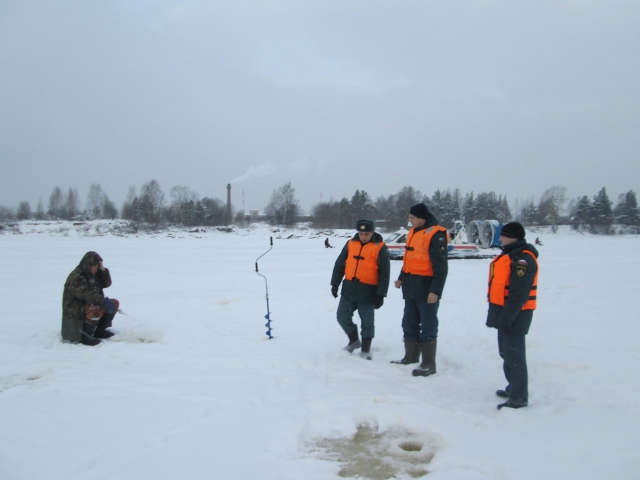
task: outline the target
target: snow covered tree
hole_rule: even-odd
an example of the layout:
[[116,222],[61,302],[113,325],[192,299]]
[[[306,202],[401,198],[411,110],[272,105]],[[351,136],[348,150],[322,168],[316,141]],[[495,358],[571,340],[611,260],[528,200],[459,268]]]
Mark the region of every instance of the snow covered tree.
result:
[[386,197],[382,196],[378,197],[374,202],[374,207],[377,213],[377,219],[384,221],[387,229],[396,229],[401,226],[406,227],[407,223],[406,218],[401,222],[398,221],[395,215],[395,195],[390,195]]
[[632,190],[625,194],[621,194],[614,209],[614,216],[617,223],[629,226],[640,226],[640,213],[638,209],[638,205],[635,192]]
[[357,220],[365,218],[372,218],[375,214],[375,209],[372,203],[371,198],[367,192],[363,190],[356,190],[350,202],[350,223],[355,226]]
[[404,186],[398,193],[394,195],[392,216],[390,220],[396,227],[403,226],[407,226],[408,222],[408,217],[410,208],[417,203],[421,203],[422,202],[427,203],[428,200],[426,196],[411,186]]
[[452,192],[448,190],[444,192],[437,190],[429,200],[428,205],[431,212],[438,220],[441,225],[447,228],[453,227],[454,221],[462,218],[462,213],[460,205],[460,193],[457,189]]
[[518,217],[519,221],[525,225],[537,225],[539,222],[539,211],[537,206],[532,199],[525,203],[521,209]]
[[32,217],[32,212],[31,207],[28,201],[23,201],[19,203],[16,213],[16,218],[19,220],[24,220],[31,219]]
[[576,230],[583,228],[590,223],[592,215],[592,206],[591,201],[588,196],[584,196],[579,198],[576,202],[574,207],[571,213],[571,220],[572,228]]
[[512,214],[506,196],[498,195],[494,192],[481,192],[475,198],[473,191],[465,196],[462,208],[463,214],[467,223],[473,220],[497,220],[504,223],[512,219]]
[[607,195],[606,188],[602,188],[593,198],[590,223],[593,231],[610,234],[611,233],[611,228],[614,219],[612,207],[612,203]]

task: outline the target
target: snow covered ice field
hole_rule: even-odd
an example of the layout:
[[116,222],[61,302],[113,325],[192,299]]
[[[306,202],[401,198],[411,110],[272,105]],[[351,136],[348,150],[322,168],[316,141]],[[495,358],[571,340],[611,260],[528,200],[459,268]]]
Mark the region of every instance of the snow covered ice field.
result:
[[[93,236],[72,227],[20,225],[21,234],[4,231],[0,238],[0,480],[114,479],[330,479],[350,475],[365,478],[415,478],[465,480],[640,479],[640,315],[635,301],[640,293],[640,238],[636,236],[590,236],[567,232],[541,235],[539,305],[527,340],[531,405],[526,409],[497,411],[495,390],[505,386],[494,329],[485,328],[487,260],[452,260],[439,315],[438,374],[427,378],[411,377],[412,367],[388,363],[403,356],[401,322],[403,303],[400,292],[392,286],[384,305],[377,313],[372,362],[342,351],[347,339],[334,318],[338,301],[331,296],[329,282],[333,264],[346,238],[331,238],[336,249],[324,249],[323,237],[304,230],[272,233],[267,227],[225,233],[219,231]],[[136,319],[116,315],[113,339],[94,348],[60,343],[61,292],[67,276],[88,250],[99,251],[112,275],[114,285],[104,293],[121,301],[122,310]],[[269,248],[269,236],[274,236],[274,249],[259,261],[260,272],[268,278],[274,340],[265,336],[265,283],[255,272],[255,260]],[[396,277],[402,264],[392,261],[392,278]]]

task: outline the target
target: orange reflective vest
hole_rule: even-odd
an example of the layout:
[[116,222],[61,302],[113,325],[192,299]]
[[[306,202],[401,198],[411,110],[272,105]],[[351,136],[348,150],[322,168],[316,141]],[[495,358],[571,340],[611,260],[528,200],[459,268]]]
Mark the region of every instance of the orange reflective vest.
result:
[[429,253],[429,247],[433,236],[440,231],[445,232],[447,244],[449,243],[449,236],[446,228],[439,225],[436,225],[416,232],[415,228],[411,229],[407,236],[403,267],[403,272],[415,275],[430,276],[434,275],[432,262]]
[[386,244],[383,242],[376,243],[372,241],[363,244],[358,240],[351,240],[348,244],[348,253],[345,268],[345,279],[351,281],[357,281],[371,285],[377,285],[379,276],[378,265],[378,258],[380,250]]
[[[512,264],[512,258],[507,254],[501,254],[492,261],[490,267],[487,298],[489,302],[500,306],[504,306],[509,294],[509,287]],[[537,293],[538,271],[536,271],[532,288],[528,300],[521,309],[523,310],[535,310],[537,305]],[[528,253],[538,265],[535,255],[531,251],[523,250],[523,252]]]

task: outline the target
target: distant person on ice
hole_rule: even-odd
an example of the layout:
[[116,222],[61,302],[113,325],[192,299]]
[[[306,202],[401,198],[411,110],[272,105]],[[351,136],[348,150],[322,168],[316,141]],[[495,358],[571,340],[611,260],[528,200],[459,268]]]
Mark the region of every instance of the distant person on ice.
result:
[[[390,275],[390,264],[387,247],[380,234],[374,232],[374,221],[367,219],[357,220],[356,227],[357,231],[356,235],[346,243],[335,263],[331,280],[331,291],[334,298],[338,298],[338,288],[342,281],[342,287],[341,296],[337,312],[337,320],[349,338],[349,342],[345,349],[350,353],[361,347],[361,357],[371,360],[370,347],[375,334],[374,325],[374,311],[382,306],[389,287]],[[356,309],[361,319],[361,342],[358,333],[358,328],[351,319]]]
[[419,203],[412,206],[409,211],[409,217],[412,227],[407,236],[403,265],[399,277],[395,282],[396,288],[401,288],[405,304],[402,325],[404,336],[405,355],[402,359],[391,363],[409,364],[418,363],[422,354],[422,363],[412,371],[413,376],[428,376],[436,373],[436,350],[439,323],[437,313],[448,273],[448,237],[446,228],[439,225],[437,220],[429,211],[425,203]]
[[98,345],[101,339],[109,338],[115,334],[106,329],[112,326],[112,321],[119,307],[118,301],[104,296],[103,289],[109,287],[112,283],[109,271],[103,264],[103,260],[96,252],[90,251],[85,254],[79,264],[69,275],[64,286],[62,306],[62,325],[61,332],[63,340],[76,343],[80,342],[86,345]]
[[326,248],[333,248],[333,246],[331,246],[329,242],[329,238],[328,237],[326,238],[324,243]]
[[498,342],[499,354],[503,361],[503,368],[507,383],[506,389],[495,391],[498,397],[507,398],[506,402],[498,405],[498,410],[504,407],[519,408],[528,406],[528,375],[526,357],[525,335],[528,333],[537,301],[538,261],[537,263],[538,252],[535,247],[526,242],[524,228],[520,223],[512,222],[502,226],[500,237],[503,253],[497,256],[490,264],[488,294],[489,305],[486,326],[498,329]]

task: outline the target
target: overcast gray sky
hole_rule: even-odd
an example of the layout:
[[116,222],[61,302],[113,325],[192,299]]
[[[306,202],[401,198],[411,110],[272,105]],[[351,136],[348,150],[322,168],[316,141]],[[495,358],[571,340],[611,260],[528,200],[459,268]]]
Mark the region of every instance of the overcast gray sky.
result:
[[351,198],[356,189],[364,189],[374,198],[395,193],[407,184],[430,195],[436,190],[491,191],[516,199],[538,199],[544,190],[554,185],[567,186],[569,198],[594,194],[605,186],[612,200],[631,188],[640,194],[640,5],[637,0],[437,0],[392,1],[356,0],[252,0],[202,1],[100,0],[0,0],[0,205],[14,207],[22,200],[47,203],[54,186],[77,188],[84,203],[90,183],[99,183],[119,208],[130,186],[139,187],[156,178],[168,198],[171,187],[184,184],[203,196],[226,198],[226,184],[231,182],[234,207],[248,209],[264,209],[273,190],[290,180],[305,211],[320,200]]

